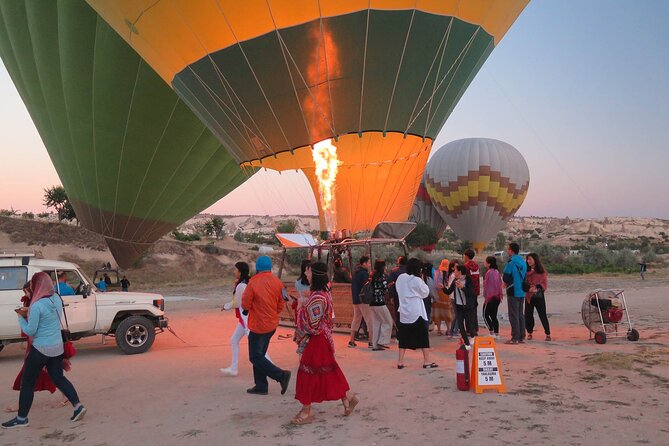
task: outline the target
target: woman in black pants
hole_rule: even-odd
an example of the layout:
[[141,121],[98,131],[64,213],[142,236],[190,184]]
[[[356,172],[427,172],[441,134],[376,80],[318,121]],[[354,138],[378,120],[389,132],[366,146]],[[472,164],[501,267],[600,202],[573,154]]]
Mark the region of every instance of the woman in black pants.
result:
[[484,297],[483,314],[486,325],[489,329],[490,335],[497,339],[499,336],[499,322],[497,316],[499,306],[503,298],[503,293],[504,287],[501,275],[498,269],[496,258],[493,256],[488,256],[485,261],[486,271],[483,283],[484,287]]
[[533,337],[533,331],[535,323],[534,318],[534,309],[536,308],[546,336],[545,341],[551,341],[550,329],[546,311],[545,292],[547,289],[547,272],[543,266],[537,253],[530,253],[526,258],[528,269],[526,279],[530,285],[529,291],[526,295],[525,320],[526,330],[528,334],[527,339],[532,341]]
[[470,351],[471,347],[465,326],[465,320],[471,323],[476,310],[476,298],[471,278],[467,274],[467,268],[463,265],[458,265],[454,271],[454,279],[451,285],[445,292],[454,297],[455,305],[455,317],[463,341],[466,349]]
[[2,427],[6,429],[29,426],[29,421],[27,417],[33,401],[35,383],[41,371],[45,366],[50,377],[56,386],[68,399],[75,409],[70,421],[79,421],[87,411],[80,402],[76,391],[71,383],[63,374],[63,360],[64,348],[61,335],[61,327],[60,316],[63,311],[62,303],[59,296],[55,294],[52,282],[48,274],[39,271],[32,277],[31,282],[32,299],[29,307],[16,310],[19,317],[19,324],[23,332],[32,338],[32,348],[25,360],[20,390],[18,416],[9,421],[2,423]]

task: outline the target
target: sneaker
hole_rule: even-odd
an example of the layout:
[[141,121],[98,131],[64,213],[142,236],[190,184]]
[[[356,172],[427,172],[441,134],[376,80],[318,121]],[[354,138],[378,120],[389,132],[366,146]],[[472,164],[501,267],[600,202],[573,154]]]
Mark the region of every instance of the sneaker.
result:
[[546,335],[545,341],[552,341],[552,339],[550,335]]
[[500,339],[500,337],[498,333],[494,333],[493,336],[494,339]]
[[255,386],[253,387],[246,390],[248,391],[245,391],[249,394],[262,395],[268,395],[268,391],[266,390],[260,390]]
[[470,351],[472,349],[471,345],[465,345],[465,349],[468,351]]
[[281,386],[281,395],[285,394],[288,388],[291,376],[291,372],[289,371],[284,371],[283,376],[280,380],[279,382]]
[[350,348],[354,348],[358,345],[353,341],[349,341],[348,343],[348,347]]
[[70,419],[73,423],[74,422],[81,420],[84,416],[86,412],[86,408],[82,405],[80,405],[76,410],[75,408],[73,415]]
[[373,344],[371,342],[369,343],[368,344],[368,348],[373,348]]
[[222,374],[227,376],[231,376],[234,377],[238,375],[238,371],[229,367],[227,368],[223,368],[219,369]]
[[533,336],[530,332],[527,336],[527,340],[532,340],[533,338]]
[[11,429],[19,427],[25,427],[29,426],[29,421],[27,417],[23,420],[19,420],[18,417],[16,417],[4,423],[2,423],[2,428],[7,429]]

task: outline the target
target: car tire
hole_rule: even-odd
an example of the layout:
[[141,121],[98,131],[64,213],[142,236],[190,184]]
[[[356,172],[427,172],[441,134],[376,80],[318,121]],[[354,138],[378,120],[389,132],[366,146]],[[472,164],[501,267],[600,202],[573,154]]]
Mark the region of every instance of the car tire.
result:
[[115,337],[117,345],[121,351],[126,354],[137,354],[146,352],[150,349],[155,339],[155,331],[154,324],[148,318],[141,316],[131,316],[121,321],[115,332]]

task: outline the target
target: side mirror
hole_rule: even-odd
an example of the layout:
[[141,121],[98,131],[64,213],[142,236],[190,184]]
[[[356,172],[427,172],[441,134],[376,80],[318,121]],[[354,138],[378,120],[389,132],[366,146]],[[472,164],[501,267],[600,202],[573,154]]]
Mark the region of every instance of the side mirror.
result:
[[88,285],[84,285],[82,292],[84,298],[85,298],[91,295],[92,290],[90,284],[86,284]]

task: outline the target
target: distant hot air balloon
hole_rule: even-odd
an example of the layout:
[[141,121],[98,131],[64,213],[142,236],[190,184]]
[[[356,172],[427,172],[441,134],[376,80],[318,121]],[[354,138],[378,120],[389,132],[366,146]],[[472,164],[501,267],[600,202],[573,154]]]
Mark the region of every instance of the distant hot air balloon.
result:
[[454,141],[437,150],[428,163],[426,170],[426,187],[432,201],[446,222],[461,239],[471,241],[478,252],[502,229],[506,226],[506,222],[520,207],[526,196],[529,184],[529,169],[522,155],[513,146],[498,140],[482,138],[473,138]]
[[369,230],[380,220],[407,220],[433,140],[474,76],[529,0],[478,0],[456,1],[398,0],[263,0],[223,1],[87,0],[100,15],[147,61],[208,126],[241,165],[281,170],[302,169],[315,192],[323,229]]
[[425,175],[419,186],[409,219],[409,220],[418,223],[426,223],[435,229],[440,238],[447,226],[447,224],[433,203],[428,193],[425,182]]
[[[43,1],[39,0],[0,1],[0,55],[40,134],[82,225],[104,236],[114,257],[123,268],[129,266],[156,240],[198,212],[220,199],[248,178],[217,139],[151,68],[82,0]],[[28,170],[31,166],[16,166]]]

